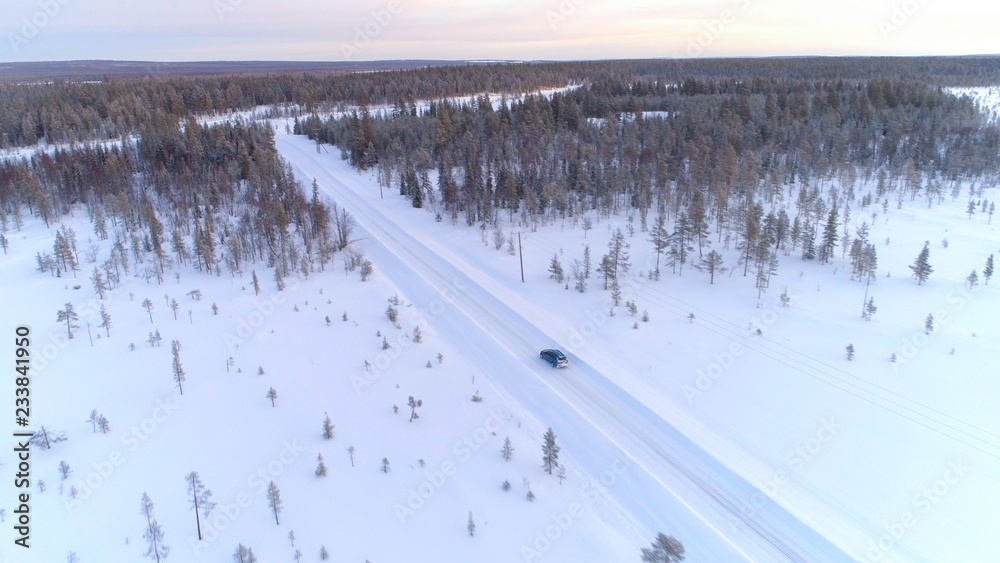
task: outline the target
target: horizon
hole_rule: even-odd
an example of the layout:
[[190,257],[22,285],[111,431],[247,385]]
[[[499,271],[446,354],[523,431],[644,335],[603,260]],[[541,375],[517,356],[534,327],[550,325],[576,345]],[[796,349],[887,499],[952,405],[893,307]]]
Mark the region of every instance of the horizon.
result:
[[942,6],[919,0],[863,2],[801,6],[789,0],[715,0],[703,3],[684,1],[665,4],[636,0],[613,4],[583,0],[489,2],[457,9],[438,0],[316,3],[310,0],[290,0],[279,7],[246,0],[181,0],[168,6],[151,3],[123,10],[106,0],[99,0],[85,7],[67,0],[42,0],[36,3],[0,6],[0,14],[7,45],[0,49],[0,63],[96,61],[191,62],[367,62],[417,60],[459,62],[500,61],[564,62],[590,60],[761,58],[878,56],[883,57],[987,56],[1000,52],[1000,41],[989,24],[1000,16],[1000,8],[969,0]]

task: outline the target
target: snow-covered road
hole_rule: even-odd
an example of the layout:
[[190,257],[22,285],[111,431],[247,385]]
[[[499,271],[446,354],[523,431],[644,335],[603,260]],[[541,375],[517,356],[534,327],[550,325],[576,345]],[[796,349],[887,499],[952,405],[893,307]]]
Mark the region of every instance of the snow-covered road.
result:
[[[774,502],[754,503],[754,499],[765,498],[753,485],[727,469],[649,408],[581,359],[571,356],[571,368],[555,372],[537,358],[538,349],[562,345],[460,269],[387,218],[381,211],[357,195],[337,177],[329,165],[330,155],[316,155],[314,145],[304,138],[277,136],[277,145],[305,186],[317,180],[321,189],[355,216],[364,245],[378,267],[414,304],[431,303],[448,293],[451,305],[433,319],[433,328],[478,362],[480,372],[537,420],[540,428],[554,427],[565,456],[594,478],[623,462],[630,468],[606,487],[609,495],[619,505],[607,507],[607,517],[625,522],[638,545],[646,544],[658,530],[682,539],[692,561],[847,561],[847,555]],[[606,358],[602,365],[614,365],[615,358]]]

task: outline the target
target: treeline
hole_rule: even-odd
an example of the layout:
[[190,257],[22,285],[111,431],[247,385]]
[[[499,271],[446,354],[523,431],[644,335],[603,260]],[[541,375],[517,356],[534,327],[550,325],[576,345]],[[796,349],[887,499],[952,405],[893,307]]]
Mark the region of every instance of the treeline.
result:
[[[205,127],[190,119],[180,128],[168,118],[144,124],[139,141],[118,146],[60,150],[17,161],[0,161],[0,216],[2,231],[21,228],[25,211],[52,224],[76,207],[82,207],[92,222],[94,238],[114,241],[111,256],[102,266],[105,280],[114,281],[123,269],[128,275],[130,263],[138,274],[161,281],[168,268],[186,264],[219,275],[224,269],[234,275],[241,273],[245,264],[263,260],[274,269],[279,288],[284,276],[325,268],[337,251],[344,250],[350,242],[351,218],[343,211],[323,203],[315,189],[310,199],[275,149],[272,130],[264,124],[234,122]],[[53,255],[39,255],[39,269],[57,275],[76,272],[88,251],[74,233],[63,228],[56,236]]]
[[[755,198],[771,203],[789,186],[807,187],[820,197],[819,188],[836,180],[842,194],[833,196],[831,204],[853,200],[855,187],[874,180],[878,202],[900,185],[907,194],[939,195],[960,180],[994,178],[1000,170],[1000,135],[970,101],[917,82],[881,79],[868,82],[755,79],[750,81],[689,79],[677,84],[644,81],[618,82],[603,80],[550,98],[534,96],[497,107],[483,96],[471,104],[433,103],[425,112],[406,105],[387,116],[361,111],[342,118],[321,119],[315,116],[296,122],[296,132],[341,147],[346,158],[359,168],[378,168],[382,182],[398,187],[419,206],[428,198],[440,197],[454,216],[463,213],[468,224],[491,220],[500,209],[532,215],[598,209],[605,213],[637,209],[644,227],[653,202],[675,212],[699,196],[721,232],[724,224],[740,225]],[[429,190],[430,171],[436,179],[436,190]],[[646,110],[663,112],[644,118]]]
[[909,80],[945,86],[994,84],[1000,72],[1000,59],[993,57],[946,57],[938,58],[868,58],[657,60],[451,66],[415,70],[349,74],[295,73],[268,75],[202,76],[135,79],[109,77],[97,84],[59,81],[48,84],[0,83],[0,148],[29,146],[43,140],[54,144],[113,138],[137,133],[143,124],[163,116],[182,120],[193,115],[295,103],[308,113],[325,104],[406,104],[419,100],[487,92],[519,93],[576,82],[595,81],[627,82],[638,79],[676,84],[690,77],[703,80],[730,79],[738,80],[790,78],[817,81],[831,76],[852,82],[881,78]]

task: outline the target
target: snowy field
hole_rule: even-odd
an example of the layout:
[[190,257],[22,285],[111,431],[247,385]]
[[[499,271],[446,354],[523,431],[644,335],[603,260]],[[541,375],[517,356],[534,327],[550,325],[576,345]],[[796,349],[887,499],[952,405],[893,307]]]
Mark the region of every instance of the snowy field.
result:
[[[145,547],[138,501],[145,491],[152,499],[174,561],[228,561],[239,542],[252,548],[260,561],[290,561],[297,548],[313,562],[324,544],[337,561],[523,560],[522,548],[536,560],[632,560],[646,538],[609,528],[599,515],[616,509],[604,491],[630,471],[627,462],[610,463],[594,483],[570,468],[565,483],[541,470],[540,436],[545,427],[495,391],[489,381],[477,377],[475,351],[459,349],[435,335],[435,318],[450,307],[448,295],[415,305],[384,276],[377,261],[373,278],[365,283],[338,262],[332,271],[287,281],[286,290],[277,293],[268,270],[260,265],[261,295],[254,295],[249,268],[242,278],[214,277],[182,267],[179,282],[171,275],[160,285],[127,275],[123,285],[98,300],[88,279],[91,266],[81,252],[82,272],[58,279],[35,271],[34,253],[51,249],[54,231],[31,219],[21,232],[8,232],[10,252],[0,260],[4,333],[13,334],[15,323],[31,326],[34,337],[33,420],[66,434],[67,441],[31,453],[33,478],[45,482],[45,492],[33,486],[33,546],[30,560],[8,550],[13,541],[10,525],[4,525],[0,561],[63,561],[71,550],[84,562],[138,561]],[[205,541],[197,542],[195,517],[186,499],[184,475],[197,470],[219,505],[202,523]],[[172,380],[170,342],[179,340],[186,375],[182,396]],[[74,304],[81,320],[70,341],[55,315],[66,301]],[[265,486],[274,480],[285,504],[277,526],[265,500]],[[63,222],[77,231],[83,248],[91,243],[89,222],[79,215]],[[93,432],[88,419],[93,408],[110,420],[110,433]],[[386,317],[387,298],[400,295],[398,329]],[[108,338],[96,317],[100,304],[113,316]],[[0,469],[3,480],[12,481],[17,466],[7,454]],[[408,396],[423,400],[418,419],[409,423]],[[332,441],[320,436],[325,412],[336,427]],[[499,453],[506,435],[513,441],[513,459],[505,462]],[[328,476],[315,477],[318,453],[324,455]],[[466,529],[470,510],[478,527],[472,539]],[[154,330],[164,338],[157,348],[145,341]],[[152,321],[140,303],[148,297],[153,302]],[[60,479],[59,461],[70,464],[68,479]],[[423,326],[422,343],[412,343],[414,327]],[[8,498],[2,505],[9,523],[14,508]],[[272,386],[278,392],[274,408],[265,396]],[[179,304],[177,321],[167,303],[174,298]],[[390,460],[389,473],[382,473],[382,458]],[[392,348],[383,351],[380,331]],[[197,301],[187,294],[196,289],[202,293]],[[347,449],[355,447],[353,468]]]
[[[286,157],[315,175],[317,165],[428,248],[504,301],[560,346],[643,403],[725,465],[761,490],[745,500],[750,522],[776,502],[858,560],[996,560],[1000,553],[988,538],[994,521],[992,499],[1000,495],[1000,417],[994,407],[1000,399],[1000,384],[989,365],[1000,350],[1000,334],[994,321],[1000,309],[994,286],[966,289],[965,279],[973,269],[981,271],[988,254],[1000,252],[997,232],[984,213],[966,217],[967,186],[958,199],[929,209],[926,200],[904,201],[902,209],[852,206],[852,227],[868,220],[879,251],[879,278],[870,291],[879,309],[870,323],[860,318],[865,286],[849,279],[849,262],[840,255],[830,266],[801,261],[798,252],[784,258],[759,306],[753,281],[736,268],[736,252],[712,241],[732,270],[711,286],[706,274],[689,269],[653,283],[642,276],[651,269],[652,247],[636,221],[630,242],[634,266],[626,297],[650,314],[648,324],[630,316],[623,306],[610,318],[608,296],[595,279],[584,296],[549,279],[548,266],[554,252],[566,268],[588,243],[595,258],[604,252],[613,227],[627,228],[624,219],[591,217],[595,228],[586,234],[576,219],[561,219],[536,228],[504,225],[507,233],[521,230],[527,283],[521,284],[517,257],[493,248],[491,230],[483,241],[477,228],[435,221],[433,210],[415,211],[391,189],[382,201],[373,177],[352,171],[333,148],[320,156],[304,137],[278,141]],[[908,269],[926,239],[930,241],[934,272],[930,284],[918,287]],[[938,326],[928,337],[923,330],[925,317],[933,312]],[[747,521],[730,522],[726,533],[738,534]],[[781,307],[778,296],[784,290],[792,297],[789,308]],[[844,358],[846,345],[853,344],[857,354],[851,363]],[[997,191],[988,188],[984,197],[993,201]]]
[[[850,278],[850,263],[839,252],[831,265],[802,261],[798,250],[785,257],[762,298],[737,263],[737,251],[711,239],[730,270],[709,285],[708,275],[689,268],[651,282],[652,246],[636,218],[629,236],[633,267],[624,291],[639,313],[614,308],[596,276],[583,295],[548,278],[553,253],[567,270],[588,244],[596,264],[615,228],[629,229],[625,218],[589,215],[594,229],[584,232],[580,216],[523,225],[501,213],[503,237],[521,232],[526,283],[521,282],[518,257],[493,246],[493,232],[435,219],[434,205],[416,211],[391,188],[381,196],[373,175],[359,174],[338,158],[341,151],[286,134],[283,120],[275,120],[279,147],[306,187],[313,179],[359,220],[358,245],[372,259],[376,274],[366,283],[336,260],[331,271],[290,279],[279,293],[265,265],[246,266],[242,277],[213,277],[184,266],[159,284],[130,276],[100,301],[93,292],[85,249],[96,243],[98,261],[111,251],[81,214],[63,219],[79,236],[81,272],[58,279],[36,271],[35,253],[51,250],[55,229],[31,219],[20,232],[7,231],[11,249],[0,258],[0,332],[25,323],[34,331],[33,420],[67,434],[67,441],[33,452],[34,496],[33,561],[63,561],[72,550],[83,562],[140,560],[145,547],[138,499],[149,492],[174,561],[229,561],[238,543],[251,547],[261,561],[318,560],[323,545],[336,561],[633,561],[658,531],[682,540],[690,561],[778,560],[996,561],[1000,552],[991,540],[1000,488],[1000,387],[993,360],[1000,351],[998,282],[967,289],[966,277],[1000,249],[1000,237],[985,212],[966,216],[969,187],[930,208],[924,196],[889,207],[852,205],[851,226],[868,221],[879,255],[879,280],[868,290],[879,308],[870,323],[859,318],[866,287]],[[218,504],[198,537],[183,477],[197,470]],[[553,426],[566,470],[565,480],[541,471],[541,434]],[[908,269],[925,241],[930,241],[931,280],[919,287]],[[572,367],[555,373],[536,357],[544,346],[568,351]],[[171,379],[171,340],[178,340],[187,377],[182,396]],[[55,318],[64,303],[73,302],[81,318],[71,340]],[[263,494],[273,479],[285,505],[277,526]],[[23,561],[10,552],[11,528],[0,531],[0,561]],[[87,420],[93,409],[108,417],[110,433],[95,432]],[[1000,89],[970,91],[981,104],[1000,104]],[[114,318],[109,337],[97,326],[102,303]],[[385,315],[391,296],[400,297],[398,328]],[[0,466],[0,478],[12,480],[16,468],[9,454]],[[336,427],[332,441],[321,436],[325,413]],[[515,449],[510,462],[499,455],[506,435]],[[258,111],[202,119],[263,118]],[[316,477],[317,453],[324,457],[328,475]],[[423,401],[410,423],[409,396]],[[146,342],[151,330],[163,336],[159,348]],[[937,324],[928,336],[923,321],[932,312]],[[250,269],[260,276],[261,292],[255,296]],[[466,531],[470,511],[476,524],[475,538]],[[794,214],[794,191],[781,205]],[[154,305],[151,315],[139,304],[148,297]],[[8,523],[15,507],[2,503]],[[858,200],[874,186],[856,189]],[[423,342],[412,342],[419,324]]]

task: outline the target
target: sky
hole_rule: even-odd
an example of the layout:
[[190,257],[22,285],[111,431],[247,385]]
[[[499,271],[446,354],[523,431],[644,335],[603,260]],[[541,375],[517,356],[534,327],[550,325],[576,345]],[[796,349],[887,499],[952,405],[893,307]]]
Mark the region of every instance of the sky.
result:
[[832,3],[803,0],[616,0],[478,0],[474,2],[434,0],[21,0],[0,1],[1,62],[96,59],[169,61],[228,60],[353,61],[399,59],[500,60],[555,60],[633,58],[828,55],[956,55],[1000,53],[1000,5],[994,2],[963,0],[841,0]]

